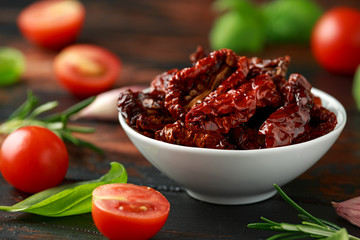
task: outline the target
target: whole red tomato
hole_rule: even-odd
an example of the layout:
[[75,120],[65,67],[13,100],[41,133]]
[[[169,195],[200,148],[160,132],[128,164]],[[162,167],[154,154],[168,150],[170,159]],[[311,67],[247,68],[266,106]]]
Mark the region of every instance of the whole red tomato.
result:
[[83,25],[85,17],[85,8],[81,2],[74,0],[42,0],[34,3],[25,8],[19,15],[17,21],[18,26],[22,34],[31,42],[39,46],[51,49],[59,49],[75,41]]
[[70,92],[74,95],[81,98],[92,96],[100,93],[111,88],[117,80],[121,70],[121,61],[117,56],[108,50],[102,47],[90,44],[75,44],[65,48],[55,57],[54,64],[54,71],[55,75],[61,84]]
[[93,191],[92,208],[92,215],[95,225],[103,235],[112,240],[141,240],[148,239],[155,235],[162,227],[166,222],[170,209],[170,205],[166,198],[160,193],[152,188],[130,184],[123,184],[115,183],[100,186]]
[[6,137],[0,149],[0,168],[2,175],[7,182],[19,190],[30,193],[35,193],[58,185],[64,178],[68,168],[68,153],[64,143],[58,136],[51,131],[45,128],[36,126],[26,126],[16,130]]
[[360,63],[360,12],[359,10],[347,7],[336,7],[325,13],[318,21],[315,25],[312,33],[311,42],[312,51],[315,58],[319,63],[322,66],[330,72],[341,74],[353,74]]

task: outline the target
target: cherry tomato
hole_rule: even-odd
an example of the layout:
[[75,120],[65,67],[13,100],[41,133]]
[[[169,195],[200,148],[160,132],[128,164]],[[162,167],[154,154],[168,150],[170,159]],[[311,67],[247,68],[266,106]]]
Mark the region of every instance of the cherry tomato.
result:
[[98,94],[111,88],[116,81],[120,73],[121,67],[121,62],[119,58],[108,50],[99,46],[87,44],[75,44],[64,49],[55,57],[54,64],[54,71],[57,78],[64,87],[74,95],[80,97],[87,97]]
[[7,136],[2,145],[0,152],[0,168],[2,175],[7,182],[19,190],[30,193],[35,193],[58,185],[64,178],[68,168],[68,153],[64,143],[58,136],[51,131],[45,128],[36,126],[26,126],[16,130]]
[[313,54],[318,63],[330,72],[341,74],[348,74],[353,75],[360,62],[360,11],[358,10],[346,7],[335,7],[324,14],[315,25],[312,33],[311,44]]
[[85,17],[85,10],[83,4],[75,0],[54,0],[50,1],[46,0],[42,0],[34,3],[25,8],[19,15],[17,21],[18,26],[22,34],[31,42],[39,46],[51,49],[59,49],[75,41],[83,25]]
[[162,227],[166,222],[170,209],[170,205],[166,198],[160,193],[152,188],[125,183],[125,184],[118,183],[101,185],[93,191],[92,210],[92,216],[95,224],[99,231],[109,239],[126,240],[139,240],[148,239],[155,235]]

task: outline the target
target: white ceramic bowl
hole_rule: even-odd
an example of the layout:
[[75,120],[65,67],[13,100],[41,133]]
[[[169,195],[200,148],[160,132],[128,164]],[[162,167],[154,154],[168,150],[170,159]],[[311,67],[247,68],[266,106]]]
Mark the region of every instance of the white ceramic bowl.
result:
[[219,204],[246,204],[261,201],[272,197],[275,193],[274,184],[281,186],[293,180],[306,171],[326,153],[336,140],[344,128],[346,121],[346,113],[344,107],[333,97],[317,89],[312,89],[313,94],[322,98],[323,106],[334,112],[337,117],[338,124],[332,132],[311,141],[293,145],[275,148],[255,150],[227,150],[207,149],[175,145],[159,141],[143,136],[127,125],[123,117],[119,114],[120,123],[126,133],[133,143],[144,156],[149,161],[163,173],[185,188],[187,193],[194,198],[207,202]]

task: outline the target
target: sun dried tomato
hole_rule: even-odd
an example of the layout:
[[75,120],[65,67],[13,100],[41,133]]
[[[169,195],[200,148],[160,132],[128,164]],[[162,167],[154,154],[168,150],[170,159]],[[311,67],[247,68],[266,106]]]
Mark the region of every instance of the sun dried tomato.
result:
[[301,74],[291,74],[289,78],[285,78],[290,60],[288,56],[273,59],[249,58],[237,55],[229,49],[223,49],[214,51],[207,55],[202,47],[198,47],[195,53],[189,56],[193,66],[180,70],[174,69],[159,75],[152,81],[149,89],[139,92],[126,91],[120,95],[118,105],[120,111],[130,126],[142,134],[165,142],[187,146],[223,149],[256,149],[276,147],[307,141],[323,135],[333,130],[337,123],[336,115],[322,106],[320,99],[311,93],[311,85]]
[[313,105],[313,96],[310,91],[311,87],[310,83],[300,74],[291,74],[288,81],[283,88],[283,97],[284,105],[274,112],[269,117],[260,128],[259,133],[266,136],[266,147],[277,147],[292,144],[293,140],[305,132],[310,119],[310,111]]
[[197,102],[201,101],[213,91],[236,70],[237,66],[238,56],[233,51],[226,49],[214,51],[207,57],[203,58],[196,62],[195,66],[189,68],[185,68],[176,73],[169,81],[167,91],[166,90],[165,106],[174,118],[177,119],[184,120],[186,114]]
[[144,135],[151,137],[154,137],[155,131],[162,129],[165,125],[174,121],[169,113],[164,106],[165,92],[168,81],[177,70],[174,69],[156,76],[152,82],[150,88],[140,92],[132,92],[130,89],[121,93],[118,99],[118,108],[126,120],[128,125]]
[[178,70],[179,69],[173,69],[166,72],[160,74],[155,77],[152,81],[150,85],[150,92],[157,91],[162,93],[160,94],[165,96],[166,90],[168,86],[168,83],[169,81]]
[[219,133],[215,132],[196,132],[190,129],[185,127],[185,124],[179,120],[174,123],[166,125],[164,128],[156,132],[155,139],[165,142],[170,143],[187,146],[196,147],[206,148],[223,149],[235,149],[234,145],[230,144],[225,136]]
[[266,74],[270,76],[278,87],[280,90],[285,83],[286,83],[286,79],[285,78],[291,59],[289,56],[283,56],[285,57],[281,57],[273,59],[264,59],[256,57],[253,57],[249,59],[249,73],[246,77],[250,79],[255,77],[259,75]]
[[222,133],[228,133],[233,128],[237,127],[242,123],[247,122],[255,113],[257,108],[268,106],[279,106],[281,103],[281,98],[280,94],[277,90],[276,86],[268,75],[260,75],[255,78],[250,80],[242,85],[237,89],[232,89],[221,95],[215,98],[211,98],[193,107],[188,113],[185,121],[187,125],[196,131],[214,131]]
[[294,140],[293,143],[299,143],[309,141],[313,139],[317,138],[332,131],[335,127],[337,123],[337,118],[335,114],[329,110],[321,106],[316,106],[314,103],[314,107],[311,110],[311,119],[308,127],[304,134]]

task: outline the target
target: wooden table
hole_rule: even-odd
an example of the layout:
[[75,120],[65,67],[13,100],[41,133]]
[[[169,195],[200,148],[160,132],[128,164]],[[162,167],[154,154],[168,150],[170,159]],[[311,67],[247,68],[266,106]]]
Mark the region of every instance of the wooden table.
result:
[[[155,75],[175,67],[181,68],[189,65],[188,57],[199,44],[208,49],[208,34],[215,16],[211,8],[211,0],[154,1],[140,0],[127,1],[104,0],[100,1],[85,0],[87,14],[86,23],[77,42],[95,44],[108,48],[121,57],[123,64],[121,76],[114,87],[120,87],[132,84],[148,84]],[[128,171],[130,182],[154,187],[163,193],[170,201],[171,210],[167,223],[153,239],[264,239],[273,233],[248,229],[246,225],[251,222],[258,222],[261,215],[279,221],[298,222],[295,211],[277,195],[266,201],[250,205],[226,206],[204,203],[191,198],[175,183],[155,169],[138,151],[129,140],[117,122],[83,121],[76,122],[96,128],[96,133],[82,136],[105,150],[105,156],[100,156],[88,150],[70,148],[70,165],[65,181],[76,181],[94,179],[106,172],[109,168],[109,162],[116,161],[122,163]],[[312,85],[336,97],[346,107],[348,119],[345,129],[335,144],[327,154],[307,172],[282,188],[298,203],[316,216],[326,219],[347,228],[350,233],[360,237],[360,230],[336,215],[330,203],[332,201],[341,201],[360,195],[360,113],[356,108],[351,93],[352,77],[336,76],[325,71],[316,64],[308,46],[288,45],[268,48],[257,55],[263,57],[275,57],[287,54],[292,57],[292,64],[288,72],[299,72],[306,76]],[[52,61],[56,53],[35,47],[22,38],[18,31],[15,21],[20,10],[28,4],[26,0],[19,1],[4,0],[0,1],[0,45],[16,47],[25,53],[28,63],[26,72],[20,83],[12,86],[0,88],[0,121],[4,120],[17,106],[25,100],[27,89],[32,89],[42,102],[56,100],[60,102],[60,108],[65,108],[78,102],[59,85],[54,76],[52,68]],[[104,239],[94,225],[90,214],[59,218],[49,218],[29,214],[0,212],[0,239]],[[0,181],[0,205],[11,205],[29,196],[18,191],[5,182],[1,176]],[[326,9],[341,3],[360,8],[359,1],[334,1],[319,1]]]

